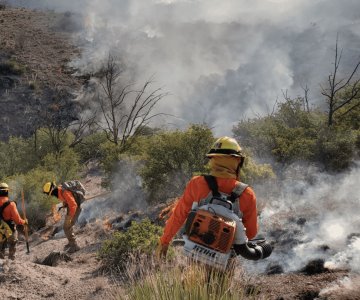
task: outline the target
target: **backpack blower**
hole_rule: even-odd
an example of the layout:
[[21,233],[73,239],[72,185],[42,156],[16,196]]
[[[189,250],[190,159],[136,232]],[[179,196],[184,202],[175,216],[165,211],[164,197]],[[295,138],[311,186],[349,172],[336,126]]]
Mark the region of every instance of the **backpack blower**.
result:
[[184,255],[195,261],[198,261],[221,270],[225,270],[228,265],[229,259],[235,255],[240,255],[245,258],[251,260],[256,260],[263,259],[271,255],[272,249],[271,245],[263,239],[248,241],[240,214],[239,207],[235,208],[233,204],[240,196],[247,186],[247,185],[240,183],[235,188],[231,196],[218,192],[215,178],[206,178],[211,176],[204,176],[213,194],[198,203],[194,202],[185,224],[185,232],[183,236],[184,242]]

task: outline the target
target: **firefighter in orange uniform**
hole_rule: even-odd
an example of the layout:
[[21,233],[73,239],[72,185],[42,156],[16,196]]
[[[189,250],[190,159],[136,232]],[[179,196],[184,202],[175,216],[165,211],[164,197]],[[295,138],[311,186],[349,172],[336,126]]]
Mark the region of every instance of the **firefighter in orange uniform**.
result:
[[16,225],[23,225],[27,224],[27,220],[22,219],[19,214],[15,202],[9,201],[8,194],[9,190],[9,186],[5,183],[0,183],[0,214],[2,214],[0,217],[10,228],[11,234],[8,238],[0,243],[0,258],[3,259],[5,258],[5,247],[7,242],[9,249],[9,259],[14,260],[16,251],[16,246],[18,239],[18,234],[16,229]]
[[[235,139],[228,137],[220,137],[214,144],[206,156],[210,159],[209,163],[211,171],[211,175],[215,177],[219,191],[227,194],[231,193],[239,179],[240,171],[244,161],[245,157],[240,146]],[[198,202],[202,199],[206,198],[210,191],[208,184],[203,176],[194,176],[188,183],[182,196],[177,203],[173,212],[167,222],[162,236],[160,239],[160,245],[158,249],[158,254],[165,258],[169,244],[173,238],[185,222],[194,202]],[[239,206],[242,213],[242,221],[246,230],[246,235],[250,240],[256,236],[258,229],[257,217],[256,198],[255,194],[252,188],[248,186],[244,191],[239,198]]]
[[78,205],[71,191],[63,189],[61,186],[57,186],[54,182],[47,182],[43,187],[43,192],[49,195],[57,197],[63,204],[67,209],[67,213],[64,222],[63,230],[68,240],[68,244],[64,248],[67,252],[72,253],[81,250],[77,243],[73,230],[73,226],[74,226],[79,216],[81,209]]

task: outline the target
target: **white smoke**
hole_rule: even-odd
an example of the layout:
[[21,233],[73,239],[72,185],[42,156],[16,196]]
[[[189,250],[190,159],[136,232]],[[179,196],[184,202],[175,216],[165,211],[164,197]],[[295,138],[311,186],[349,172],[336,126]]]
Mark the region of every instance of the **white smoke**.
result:
[[79,223],[82,223],[92,221],[96,219],[103,219],[111,217],[117,217],[122,214],[137,210],[145,211],[147,206],[146,195],[143,190],[142,187],[141,177],[137,174],[138,167],[138,163],[125,160],[123,160],[118,163],[116,172],[111,181],[112,191],[111,195],[97,198],[84,203],[82,206],[82,211],[79,218]]
[[327,287],[320,291],[319,295],[321,298],[328,299],[326,298],[335,299],[358,299],[359,297],[360,285],[360,277],[358,276],[347,276],[340,280],[339,280],[328,287]]
[[351,270],[360,274],[360,237],[356,237],[352,239],[347,247],[347,248],[342,251],[337,253],[326,262],[325,266],[331,269],[348,268],[352,269]]
[[358,273],[360,272],[360,217],[358,213],[360,206],[360,189],[359,185],[360,165],[358,164],[351,171],[340,175],[331,175],[323,173],[314,173],[306,179],[298,179],[290,178],[281,183],[280,191],[275,199],[271,196],[261,200],[266,201],[267,204],[261,215],[261,233],[268,234],[275,243],[274,251],[267,261],[259,262],[254,269],[263,272],[269,262],[281,265],[285,271],[297,271],[303,268],[310,260],[323,259],[327,268],[345,268]]
[[359,56],[360,30],[359,16],[360,2],[356,0],[339,1],[335,0],[257,0],[253,1],[237,0],[224,0],[220,2],[213,0],[130,0],[125,1],[105,0],[58,1],[34,0],[9,0],[13,4],[37,8],[51,8],[60,11],[73,11],[83,15],[85,29],[78,38],[83,51],[82,58],[71,63],[83,72],[91,72],[101,64],[110,51],[119,55],[126,64],[131,79],[139,83],[154,75],[159,85],[171,93],[158,107],[160,111],[175,115],[178,119],[167,120],[179,126],[194,122],[208,122],[218,134],[229,134],[232,126],[242,118],[270,112],[276,99],[282,99],[282,90],[289,90],[289,95],[296,96],[302,93],[300,86],[309,85],[311,102],[322,101],[319,91],[319,83],[324,82],[332,68],[336,36],[339,32],[339,46],[343,48],[342,70],[350,70]]

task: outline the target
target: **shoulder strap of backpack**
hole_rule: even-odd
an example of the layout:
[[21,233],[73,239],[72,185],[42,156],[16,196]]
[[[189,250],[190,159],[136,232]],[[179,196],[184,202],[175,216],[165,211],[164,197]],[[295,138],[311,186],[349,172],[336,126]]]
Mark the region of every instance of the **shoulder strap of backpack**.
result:
[[242,216],[242,214],[240,210],[240,205],[239,201],[236,201],[236,199],[240,199],[239,198],[244,191],[248,186],[247,184],[243,183],[238,181],[235,186],[230,196],[229,197],[231,202],[234,203],[233,209],[236,214],[240,216]]
[[237,197],[238,199],[244,191],[248,186],[249,185],[238,181],[235,186],[229,198],[233,203]]
[[0,219],[4,218],[3,217],[3,210],[9,205],[10,205],[11,202],[9,200],[5,202],[0,208]]
[[218,187],[217,182],[215,177],[211,175],[203,175],[209,187],[212,192],[213,196],[220,196],[220,193],[218,191]]

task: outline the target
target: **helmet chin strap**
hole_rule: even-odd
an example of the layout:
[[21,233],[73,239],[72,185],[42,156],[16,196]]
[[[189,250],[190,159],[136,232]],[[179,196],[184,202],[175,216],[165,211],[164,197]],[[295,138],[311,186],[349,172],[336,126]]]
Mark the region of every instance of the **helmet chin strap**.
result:
[[240,172],[242,167],[244,163],[245,158],[243,157],[241,157],[241,159],[237,167],[236,172],[237,179],[240,179]]

